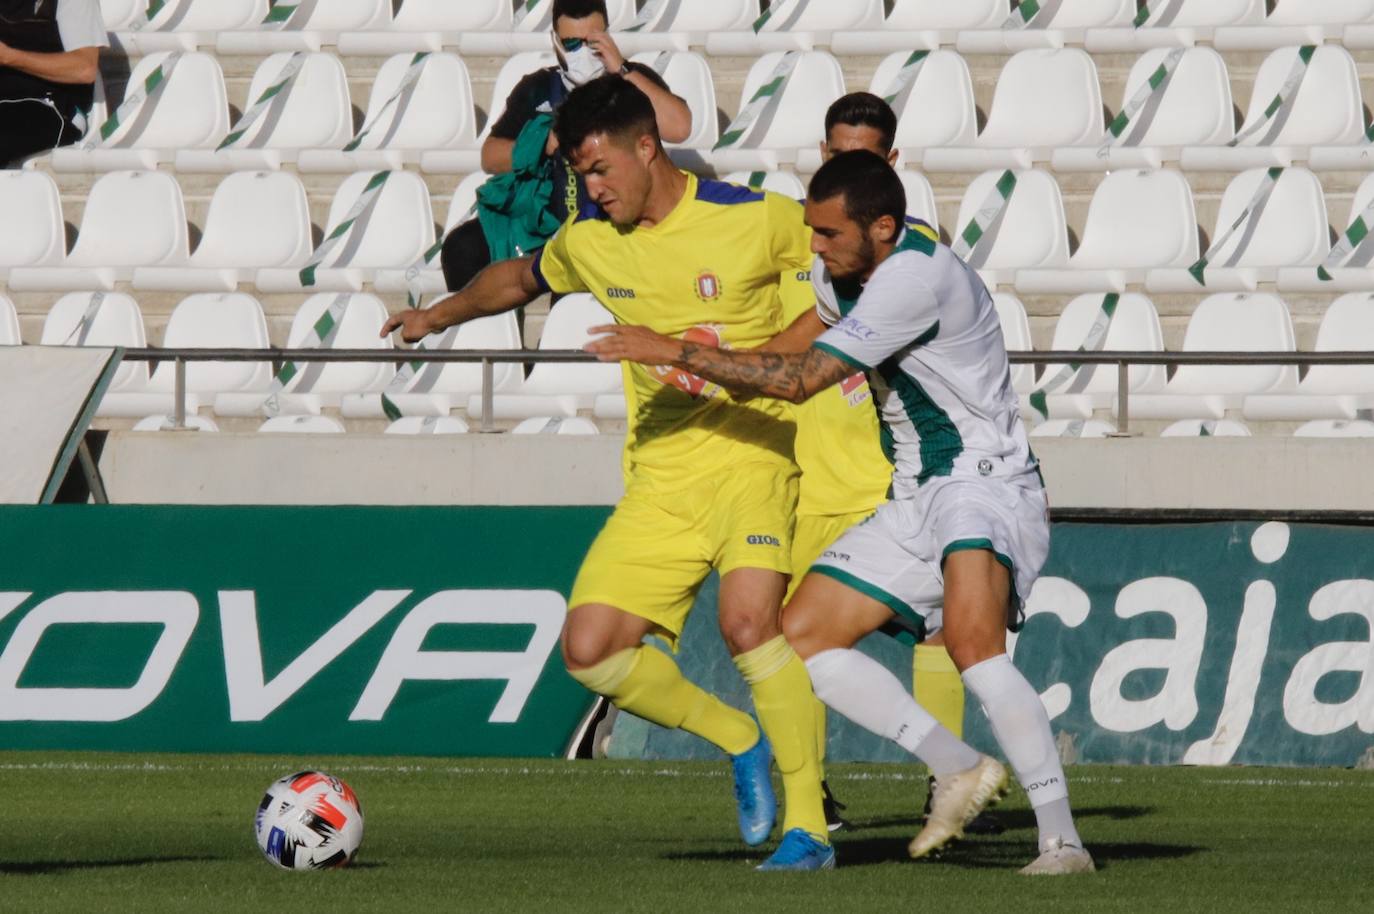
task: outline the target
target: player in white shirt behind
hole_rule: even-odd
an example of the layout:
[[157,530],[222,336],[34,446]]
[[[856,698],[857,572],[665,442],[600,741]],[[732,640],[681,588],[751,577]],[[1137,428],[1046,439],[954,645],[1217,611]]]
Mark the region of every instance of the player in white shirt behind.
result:
[[898,615],[944,633],[946,645],[969,691],[977,697],[1038,818],[1040,856],[1021,871],[1030,875],[1087,872],[1095,867],[1074,826],[1064,774],[1040,697],[1006,655],[1006,630],[1020,628],[1025,600],[1049,550],[1049,526],[1045,489],[1019,417],[1004,341],[990,295],[976,273],[944,246],[903,228],[905,200],[900,180],[880,156],[857,150],[834,156],[811,181],[805,212],[818,261],[811,271],[819,305],[783,333],[812,343],[798,352],[726,351],[628,326],[594,328],[608,335],[587,346],[603,359],[676,365],[744,397],[762,396],[802,402],[861,368],[877,394],[884,436],[894,463],[892,499],[826,549],[783,612],[784,634],[805,661],[819,699],[858,724],[901,745],[929,766],[938,783],[929,817],[909,848],[913,857],[930,856],[962,836],[964,826],[1005,792],[1008,776],[1001,764],[967,746],[918,704],[892,673],[853,646]]

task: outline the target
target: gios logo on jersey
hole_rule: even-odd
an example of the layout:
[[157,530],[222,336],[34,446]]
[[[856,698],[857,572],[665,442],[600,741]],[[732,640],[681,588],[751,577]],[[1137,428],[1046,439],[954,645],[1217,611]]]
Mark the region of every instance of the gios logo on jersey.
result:
[[[669,365],[660,365],[650,369],[653,376],[663,383],[677,388],[698,399],[710,399],[720,390],[719,386],[685,370]],[[714,324],[703,324],[690,328],[680,336],[683,340],[717,348],[730,348],[723,344],[721,333],[724,329],[722,325]]]
[[722,287],[721,282],[717,274],[710,270],[702,270],[695,279],[695,292],[698,298],[705,302],[712,302],[718,299],[722,293]]

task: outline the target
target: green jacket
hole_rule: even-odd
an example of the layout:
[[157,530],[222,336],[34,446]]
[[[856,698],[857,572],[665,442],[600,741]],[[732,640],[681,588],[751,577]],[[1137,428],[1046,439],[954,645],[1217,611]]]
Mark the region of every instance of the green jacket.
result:
[[541,113],[530,120],[521,131],[514,145],[511,172],[493,176],[482,185],[477,192],[478,214],[493,262],[519,257],[543,246],[559,227],[560,221],[548,210],[556,189],[554,162],[543,155],[552,125],[552,116]]

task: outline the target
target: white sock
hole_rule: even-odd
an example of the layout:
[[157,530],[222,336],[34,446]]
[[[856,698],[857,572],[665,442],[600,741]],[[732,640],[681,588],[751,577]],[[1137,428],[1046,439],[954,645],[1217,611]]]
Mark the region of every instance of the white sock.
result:
[[1050,839],[1060,837],[1065,843],[1081,846],[1067,803],[1067,783],[1053,740],[1048,718],[1038,694],[1005,654],[999,654],[965,670],[961,675],[965,685],[979,700],[990,722],[992,731],[1034,808],[1040,828],[1040,846],[1042,851]]
[[869,731],[893,741],[925,763],[937,778],[964,771],[978,763],[979,754],[956,737],[918,704],[895,676],[877,661],[854,649],[831,649],[818,654],[805,661],[816,695],[828,706]]

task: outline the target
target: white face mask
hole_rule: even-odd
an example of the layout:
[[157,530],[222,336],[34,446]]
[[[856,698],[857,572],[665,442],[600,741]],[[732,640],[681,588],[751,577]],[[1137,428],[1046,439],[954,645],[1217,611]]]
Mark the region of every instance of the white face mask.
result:
[[583,43],[577,50],[571,52],[560,49],[558,54],[564,82],[571,88],[585,84],[603,75],[606,71],[604,64],[588,44]]

